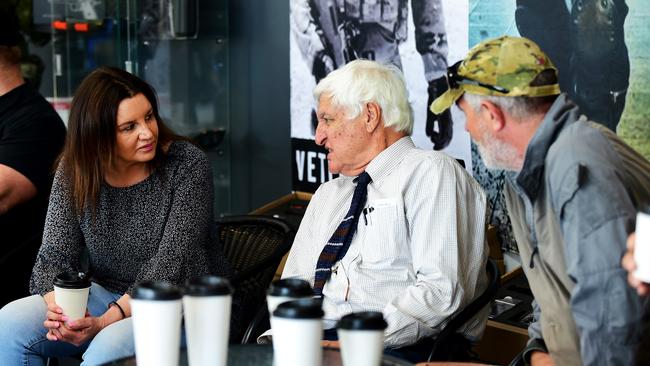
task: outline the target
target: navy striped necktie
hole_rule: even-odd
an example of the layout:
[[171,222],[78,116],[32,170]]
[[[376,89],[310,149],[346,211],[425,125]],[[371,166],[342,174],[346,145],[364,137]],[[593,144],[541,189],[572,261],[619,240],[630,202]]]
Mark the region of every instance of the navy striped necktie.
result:
[[333,265],[338,261],[345,256],[355,232],[359,218],[367,197],[367,186],[372,180],[368,173],[365,171],[355,179],[357,183],[352,199],[351,205],[343,220],[339,225],[323,249],[318,259],[315,271],[314,294],[318,297],[322,297],[322,291],[326,281],[328,280],[331,274]]

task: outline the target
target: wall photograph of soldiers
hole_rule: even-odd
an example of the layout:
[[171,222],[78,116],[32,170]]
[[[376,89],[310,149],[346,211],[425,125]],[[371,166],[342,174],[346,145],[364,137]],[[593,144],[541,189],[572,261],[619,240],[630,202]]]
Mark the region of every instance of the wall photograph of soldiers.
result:
[[291,38],[290,42],[291,86],[292,164],[294,168],[294,190],[314,191],[319,184],[332,178],[327,171],[325,155],[313,142],[316,125],[315,104],[312,94],[313,87],[331,71],[357,58],[369,59],[396,65],[404,72],[415,117],[413,140],[418,146],[428,149],[442,150],[455,158],[471,172],[471,157],[469,136],[464,129],[464,118],[458,109],[435,116],[428,108],[432,100],[446,90],[445,74],[448,66],[463,56],[468,49],[468,0],[291,0],[290,5]]

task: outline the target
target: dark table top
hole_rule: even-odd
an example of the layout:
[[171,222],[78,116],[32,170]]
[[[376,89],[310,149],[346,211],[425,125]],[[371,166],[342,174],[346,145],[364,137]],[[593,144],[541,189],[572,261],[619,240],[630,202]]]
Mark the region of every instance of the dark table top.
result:
[[[271,345],[262,345],[248,344],[242,345],[238,344],[236,345],[230,345],[228,352],[228,365],[238,366],[257,365],[255,366],[273,365],[273,349]],[[323,353],[323,366],[342,366],[340,350],[333,348],[324,348]],[[384,355],[381,366],[413,366],[409,362],[390,356]],[[126,366],[137,365],[134,357],[123,359],[105,365],[114,365]],[[188,366],[186,350],[182,348],[181,352],[179,366]]]

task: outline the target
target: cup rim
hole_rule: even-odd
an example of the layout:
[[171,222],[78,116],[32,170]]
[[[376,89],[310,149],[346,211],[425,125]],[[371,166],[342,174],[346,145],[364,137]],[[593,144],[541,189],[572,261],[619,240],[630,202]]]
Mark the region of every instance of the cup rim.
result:
[[267,292],[267,295],[272,296],[295,297],[295,298],[313,296],[313,290],[310,285],[308,281],[302,279],[296,278],[286,278],[278,280],[272,282]]
[[386,329],[387,325],[382,313],[377,311],[364,311],[362,312],[353,312],[342,317],[337,323],[337,328],[343,330],[382,330]]
[[71,271],[66,271],[58,274],[54,279],[53,286],[57,287],[61,289],[85,289],[91,287],[91,283],[88,277],[85,273],[81,272]]
[[148,281],[144,281],[137,285],[133,294],[132,299],[137,300],[150,300],[159,301],[180,300],[182,297],[182,291],[175,285],[168,282]]
[[284,302],[278,305],[272,313],[273,317],[291,319],[319,319],[324,316],[324,312],[322,309],[322,302],[320,299],[312,298],[305,298]]
[[188,280],[184,290],[184,295],[189,296],[203,297],[204,296],[217,296],[230,295],[233,293],[233,289],[227,278],[211,275],[207,275]]

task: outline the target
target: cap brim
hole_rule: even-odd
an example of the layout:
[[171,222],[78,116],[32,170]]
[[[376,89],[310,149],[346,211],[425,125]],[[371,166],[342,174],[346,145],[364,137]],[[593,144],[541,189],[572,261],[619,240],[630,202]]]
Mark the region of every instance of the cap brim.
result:
[[464,90],[459,88],[455,89],[449,89],[444,93],[434,100],[429,109],[435,114],[439,114],[443,112],[452,106],[463,94]]

